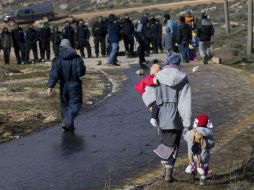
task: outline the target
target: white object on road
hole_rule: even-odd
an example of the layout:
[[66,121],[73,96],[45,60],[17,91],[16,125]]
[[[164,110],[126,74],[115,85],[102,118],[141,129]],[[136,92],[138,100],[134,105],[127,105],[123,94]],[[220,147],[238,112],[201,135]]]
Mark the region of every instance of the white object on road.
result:
[[144,70],[142,69],[140,69],[136,71],[136,74],[140,76],[144,75]]
[[198,72],[199,70],[199,66],[195,66],[194,68],[193,66],[192,72],[195,73],[193,72]]

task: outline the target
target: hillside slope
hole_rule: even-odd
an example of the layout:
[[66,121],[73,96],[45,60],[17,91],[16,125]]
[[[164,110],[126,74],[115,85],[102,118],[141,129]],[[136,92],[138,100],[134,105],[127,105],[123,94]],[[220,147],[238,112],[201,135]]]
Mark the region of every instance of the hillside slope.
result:
[[[63,12],[66,14],[70,14],[85,11],[91,11],[102,10],[126,7],[133,7],[145,5],[150,4],[164,3],[168,3],[178,1],[182,1],[180,0],[54,0],[50,1],[52,2],[54,6],[57,13],[61,13]],[[10,10],[11,10],[15,9],[19,7],[26,7],[33,3],[39,3],[47,1],[45,0],[0,0],[0,11],[2,15]]]

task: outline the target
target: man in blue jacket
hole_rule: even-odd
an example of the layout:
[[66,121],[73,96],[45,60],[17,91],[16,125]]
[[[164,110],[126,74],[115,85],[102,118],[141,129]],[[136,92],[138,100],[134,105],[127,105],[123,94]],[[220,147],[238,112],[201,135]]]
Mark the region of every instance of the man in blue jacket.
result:
[[166,25],[166,29],[165,42],[165,46],[168,50],[168,52],[172,51],[172,50],[177,53],[178,49],[176,45],[176,44],[178,41],[178,26],[177,22],[173,19],[171,18],[169,14],[165,14],[164,17],[164,22]]
[[111,51],[108,59],[108,63],[109,65],[120,66],[116,63],[117,61],[117,56],[119,48],[120,34],[120,26],[115,15],[111,14],[112,15],[109,15],[108,35],[108,40],[111,45]]
[[61,110],[61,114],[63,122],[62,127],[67,131],[74,131],[74,121],[80,110],[82,105],[82,95],[83,97],[82,88],[82,82],[80,79],[80,77],[84,76],[86,72],[86,68],[82,59],[71,46],[70,40],[64,39],[61,41],[59,54],[53,61],[52,66],[49,77],[48,84],[48,88],[47,92],[50,97],[52,94],[52,90],[60,79],[60,88]]

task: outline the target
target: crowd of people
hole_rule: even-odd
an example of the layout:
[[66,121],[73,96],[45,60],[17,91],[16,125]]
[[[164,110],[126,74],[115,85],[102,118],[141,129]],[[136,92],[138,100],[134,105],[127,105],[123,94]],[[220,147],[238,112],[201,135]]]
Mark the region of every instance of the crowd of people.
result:
[[[146,13],[133,22],[128,14],[121,18],[111,13],[107,18],[100,17],[91,25],[91,32],[85,21],[81,20],[72,19],[72,21],[66,21],[64,27],[55,25],[51,28],[48,22],[44,22],[41,26],[37,27],[31,24],[24,28],[16,24],[10,32],[7,27],[3,28],[1,35],[1,48],[3,51],[5,64],[9,64],[10,60],[10,53],[13,46],[17,64],[25,64],[49,61],[51,60],[51,47],[54,53],[54,56],[58,56],[60,43],[62,39],[67,39],[71,42],[71,46],[75,49],[80,51],[81,57],[86,58],[98,57],[100,56],[104,57],[108,56],[108,64],[118,66],[117,56],[119,55],[119,42],[123,39],[126,56],[130,57],[138,56],[141,68],[146,62],[145,57],[151,53],[155,53],[173,50],[177,52],[181,51],[183,60],[186,62],[197,59],[196,50],[199,46],[201,57],[206,64],[210,56],[209,50],[211,37],[214,32],[212,24],[207,18],[207,14],[202,14],[201,20],[196,19],[189,13],[180,17],[179,22],[171,18],[169,14],[164,15],[165,32],[163,32],[163,21],[152,15]],[[94,49],[94,54],[93,56],[90,39],[93,35]],[[33,59],[30,58],[31,49],[33,53]],[[138,44],[137,48],[134,44]],[[85,48],[87,52],[86,57]]]

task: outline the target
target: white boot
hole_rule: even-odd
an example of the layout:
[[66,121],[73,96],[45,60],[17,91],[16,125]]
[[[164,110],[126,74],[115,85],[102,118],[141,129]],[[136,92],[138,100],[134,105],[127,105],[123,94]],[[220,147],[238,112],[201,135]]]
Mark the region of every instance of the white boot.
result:
[[201,176],[204,175],[205,172],[204,169],[200,168],[197,168],[197,171]]
[[185,170],[185,173],[190,174],[192,173],[192,165],[188,165]]
[[204,175],[203,174],[200,178],[200,185],[205,185],[206,184],[206,180],[205,182],[206,179],[206,176]]
[[176,181],[176,180],[173,176],[173,167],[169,165],[165,165],[166,171],[165,181],[168,183],[171,183]]
[[166,174],[166,167],[165,166],[167,165],[167,161],[163,161],[162,159],[161,163],[161,167],[162,167],[160,176],[162,177],[160,178],[165,178]]

